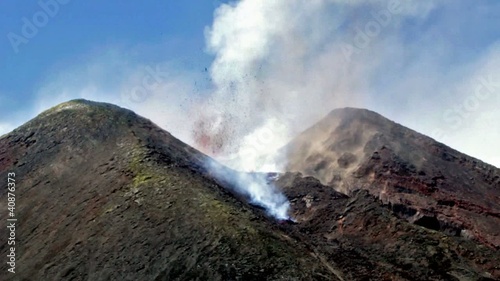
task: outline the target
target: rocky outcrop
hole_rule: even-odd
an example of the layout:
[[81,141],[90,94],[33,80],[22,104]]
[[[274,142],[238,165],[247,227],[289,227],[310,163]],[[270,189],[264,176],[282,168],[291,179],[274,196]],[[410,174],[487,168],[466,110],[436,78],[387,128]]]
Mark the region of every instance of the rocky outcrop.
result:
[[276,182],[291,200],[292,212],[297,223],[284,225],[285,231],[292,237],[308,245],[321,260],[335,268],[341,268],[341,279],[348,280],[498,280],[500,276],[500,267],[497,262],[500,258],[500,252],[460,236],[451,236],[430,227],[434,222],[421,220],[421,223],[411,223],[395,215],[394,208],[390,208],[383,202],[365,190],[357,189],[347,196],[334,190],[331,186],[322,185],[317,179],[294,173],[288,173],[281,176]]
[[399,216],[409,221],[432,229],[439,230],[451,236],[459,236],[475,240],[495,249],[500,249],[500,170],[492,166],[450,148],[432,139],[391,121],[374,112],[361,109],[346,108],[332,111],[328,116],[293,140],[285,149],[289,160],[287,170],[301,172],[306,175],[315,177],[339,191],[349,194],[360,188],[377,197]]

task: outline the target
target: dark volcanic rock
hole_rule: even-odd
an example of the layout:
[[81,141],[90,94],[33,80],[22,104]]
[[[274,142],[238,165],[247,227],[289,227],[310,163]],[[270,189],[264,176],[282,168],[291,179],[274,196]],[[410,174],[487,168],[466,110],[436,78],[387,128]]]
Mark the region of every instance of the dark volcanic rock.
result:
[[315,177],[339,191],[348,194],[359,188],[367,190],[371,194],[379,198],[399,216],[417,224],[435,230],[439,230],[451,236],[459,236],[477,241],[495,249],[500,250],[500,169],[482,162],[439,143],[432,139],[393,122],[376,113],[361,109],[346,108],[334,110],[325,118],[293,140],[286,148],[289,161],[287,170],[300,172],[306,175]]
[[353,191],[350,197],[337,192],[332,187],[323,185],[316,178],[302,176],[295,173],[287,173],[279,178],[276,182],[284,191],[291,201],[293,216],[298,223],[294,225],[283,225],[284,229],[289,235],[305,244],[324,262],[342,271],[338,274],[345,280],[496,280],[500,278],[500,252],[461,237],[451,237],[441,232],[432,230],[427,226],[422,227],[399,218],[387,205],[364,190],[360,189]]
[[[0,280],[337,280],[334,273],[309,252],[307,248],[282,233],[273,222],[237,199],[222,188],[203,171],[202,164],[206,157],[173,137],[147,120],[116,106],[78,100],[62,104],[43,113],[33,120],[0,139],[0,178],[5,181],[9,172],[16,172],[17,257],[16,275],[8,273],[6,263],[2,262]],[[7,256],[7,243],[0,243],[1,256]],[[0,209],[7,210],[7,200],[0,200]],[[0,236],[7,237],[6,227],[1,227]],[[2,211],[0,219],[5,222],[8,214]],[[2,189],[0,198],[6,198],[6,189]]]
[[[113,105],[78,100],[62,104],[46,112],[0,139],[0,179],[6,179],[9,172],[16,172],[16,216],[18,220],[16,251],[16,275],[7,273],[7,264],[2,262],[0,280],[399,280],[494,280],[500,278],[500,252],[463,236],[463,225],[456,224],[456,213],[465,208],[471,213],[457,213],[481,217],[490,215],[498,202],[482,203],[478,198],[436,197],[451,174],[443,165],[414,167],[392,147],[380,148],[376,138],[364,145],[365,137],[362,132],[346,132],[346,137],[337,141],[320,140],[331,149],[343,149],[333,161],[324,154],[305,155],[305,159],[316,159],[312,168],[323,181],[329,173],[333,175],[327,185],[314,178],[293,173],[269,175],[268,180],[282,189],[291,202],[292,221],[276,221],[266,216],[261,208],[249,204],[223,187],[230,187],[224,179],[216,179],[204,167],[204,162],[213,160],[176,139],[146,119]],[[388,200],[380,194],[400,194],[401,201]],[[422,193],[436,201],[434,205],[417,205],[426,200]],[[331,164],[351,173],[330,173]],[[495,169],[484,179],[495,184]],[[1,243],[0,250],[6,257],[8,244]],[[381,184],[388,184],[385,193],[372,192],[380,189]],[[336,191],[340,186],[346,187],[349,196]],[[1,200],[0,209],[7,210],[7,200]],[[5,221],[8,213],[0,212],[0,220]],[[2,226],[0,236],[7,237],[7,230]],[[0,197],[6,198],[7,189],[1,189]],[[452,172],[474,175],[470,170]],[[438,215],[451,214],[447,221]],[[469,191],[472,196],[485,190]],[[389,169],[392,173],[385,173],[380,169]],[[369,151],[374,146],[377,153]],[[354,144],[348,141],[353,136]],[[450,209],[450,214],[441,210]]]

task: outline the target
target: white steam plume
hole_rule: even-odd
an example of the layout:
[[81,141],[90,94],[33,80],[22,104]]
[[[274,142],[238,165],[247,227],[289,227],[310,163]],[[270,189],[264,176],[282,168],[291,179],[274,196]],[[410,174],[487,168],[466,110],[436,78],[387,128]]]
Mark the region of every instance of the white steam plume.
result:
[[[420,1],[398,0],[360,0],[356,1],[328,0],[305,1],[301,0],[245,0],[230,4],[222,4],[215,12],[215,18],[212,27],[206,31],[208,50],[216,56],[209,70],[216,90],[206,102],[202,104],[204,114],[201,118],[203,126],[195,126],[199,147],[205,147],[210,154],[229,157],[231,164],[241,168],[251,167],[259,171],[265,163],[256,163],[249,155],[246,140],[267,129],[270,122],[277,124],[279,134],[272,127],[273,136],[261,146],[278,147],[285,144],[289,137],[301,131],[335,108],[345,106],[366,106],[365,98],[369,95],[369,82],[371,74],[381,62],[379,52],[384,46],[383,39],[396,31],[400,21],[406,17],[425,17],[438,1],[424,0]],[[376,24],[376,35],[369,33],[373,29],[370,25]],[[259,148],[250,154],[262,154]],[[205,120],[213,120],[208,127]],[[371,17],[357,16],[365,13]]]
[[[97,57],[91,64],[87,62],[75,71],[62,71],[61,79],[41,90],[40,103],[44,109],[56,103],[55,95],[63,100],[80,97],[118,103],[148,117],[184,141],[213,156],[235,169],[245,171],[279,171],[286,162],[275,159],[274,153],[292,137],[317,121],[334,108],[349,106],[368,108],[483,160],[500,166],[500,152],[495,148],[500,136],[496,120],[500,119],[499,44],[491,44],[497,34],[495,17],[500,11],[500,4],[485,0],[474,1],[422,0],[244,0],[228,4],[223,4],[216,10],[213,25],[206,30],[207,50],[216,57],[209,71],[215,88],[204,87],[201,93],[190,83],[200,79],[197,73],[177,72],[181,67],[160,64],[160,79],[142,102],[125,103],[119,92],[130,93],[146,79],[151,84],[150,73],[132,62],[125,64],[127,52],[109,59]],[[262,183],[261,190],[253,191],[255,201],[273,197],[277,190]],[[232,179],[243,194],[249,195],[251,180]],[[481,84],[489,91],[474,92]],[[110,87],[122,83],[125,90]],[[277,203],[267,209],[280,209]]]
[[[223,4],[215,12],[215,18],[212,27],[206,31],[208,50],[215,55],[215,60],[209,70],[216,90],[202,106],[203,115],[193,128],[195,141],[198,147],[235,169],[245,171],[276,171],[281,168],[275,154],[279,148],[285,144],[291,136],[302,130],[336,107],[350,105],[359,106],[363,105],[363,93],[367,91],[366,79],[361,79],[372,70],[372,64],[359,63],[369,58],[370,52],[352,54],[352,32],[342,27],[348,22],[354,24],[358,20],[354,15],[366,5],[378,11],[377,15],[396,25],[400,14],[411,15],[429,11],[432,1],[421,1],[417,4],[402,0],[397,2],[397,7],[389,6],[387,1],[293,0],[243,0],[232,4]],[[286,214],[288,204],[272,185],[266,184],[265,178],[251,177],[235,177],[231,180],[237,188],[250,196],[274,214]],[[370,43],[375,46],[377,40],[372,38]]]
[[231,170],[225,167],[211,159],[207,159],[205,165],[208,170],[219,180],[222,185],[238,194],[244,196],[252,204],[260,206],[266,210],[268,214],[279,220],[289,220],[290,216],[288,212],[290,205],[286,197],[282,193],[278,191],[272,183],[272,177],[275,175],[264,173],[250,173]]

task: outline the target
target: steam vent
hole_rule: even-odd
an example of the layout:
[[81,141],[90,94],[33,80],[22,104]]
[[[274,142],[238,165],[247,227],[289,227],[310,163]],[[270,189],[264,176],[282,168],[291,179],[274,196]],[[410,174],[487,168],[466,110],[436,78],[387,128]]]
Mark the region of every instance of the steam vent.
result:
[[[179,140],[150,121],[130,111],[114,105],[74,99],[50,109],[11,132],[0,137],[0,179],[5,180],[15,174],[16,220],[16,274],[10,274],[8,262],[1,262],[0,280],[326,280],[483,280],[500,280],[500,170],[391,121],[372,111],[352,108],[337,109],[290,141],[280,152],[287,161],[283,173],[245,173],[228,168]],[[5,223],[9,219],[8,188],[1,188],[0,219]],[[243,182],[269,188],[250,191],[238,187]],[[0,250],[5,261],[12,247],[6,242],[0,244]],[[9,237],[10,229],[1,227],[0,237]]]

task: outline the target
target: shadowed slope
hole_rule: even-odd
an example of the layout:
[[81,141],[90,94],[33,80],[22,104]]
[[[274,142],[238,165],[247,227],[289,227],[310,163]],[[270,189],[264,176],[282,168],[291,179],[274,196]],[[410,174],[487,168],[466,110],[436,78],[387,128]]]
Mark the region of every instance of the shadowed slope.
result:
[[[15,172],[17,181],[17,262],[16,275],[7,274],[6,264],[2,263],[2,280],[272,280],[336,280],[335,275],[302,247],[276,229],[273,222],[256,212],[223,189],[203,171],[202,164],[206,156],[179,141],[147,120],[131,112],[111,105],[78,100],[65,103],[47,111],[18,129],[0,138],[0,178],[5,179],[8,172]],[[0,209],[7,210],[6,200],[1,200]],[[1,243],[1,253],[7,253],[6,243]],[[0,219],[5,222],[7,212],[1,212]],[[7,238],[6,228],[2,228],[0,235]],[[6,199],[6,190],[2,188],[1,197]]]
[[[273,182],[282,190],[291,202],[291,214],[296,221],[277,221],[266,216],[262,209],[248,204],[241,196],[232,194],[229,182],[224,178],[217,179],[203,167],[211,159],[176,139],[146,119],[113,105],[78,100],[62,104],[46,112],[14,131],[0,138],[0,178],[6,179],[7,172],[16,172],[16,215],[18,219],[16,254],[17,262],[16,275],[7,274],[6,262],[1,267],[0,280],[399,280],[493,280],[500,278],[499,252],[460,236],[451,237],[429,228],[437,223],[429,216],[412,223],[395,215],[402,213],[410,214],[414,204],[391,205],[363,191],[350,191],[350,196],[339,193],[314,178],[293,174],[269,174],[268,181]],[[359,168],[343,178],[352,184],[372,184],[374,190],[378,190],[380,182],[373,176],[368,182]],[[387,167],[394,167],[395,158],[384,158],[384,152],[372,160],[385,159]],[[376,162],[362,161],[357,164],[368,169],[377,169]],[[1,253],[7,253],[7,243],[0,244]],[[235,172],[221,166],[224,176]],[[0,209],[7,209],[7,200],[1,200]],[[6,227],[1,229],[0,236],[7,237]],[[1,212],[0,219],[5,221],[7,213]],[[5,198],[6,190],[2,188],[0,195]]]

